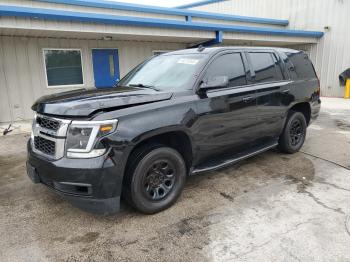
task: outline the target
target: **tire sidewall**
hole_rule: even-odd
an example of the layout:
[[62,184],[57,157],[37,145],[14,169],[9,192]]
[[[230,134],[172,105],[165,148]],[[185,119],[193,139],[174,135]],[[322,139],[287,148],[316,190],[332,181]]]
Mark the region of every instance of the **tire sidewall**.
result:
[[[155,213],[165,209],[174,203],[177,199],[181,193],[185,183],[186,177],[186,168],[185,163],[181,155],[175,150],[171,148],[165,147],[161,147],[153,150],[144,155],[136,165],[131,182],[131,193],[132,201],[137,209],[145,213]],[[169,193],[164,199],[156,201],[152,201],[145,196],[142,191],[142,179],[147,168],[150,164],[159,159],[166,159],[172,162],[176,170],[176,174],[174,186]]]
[[[306,137],[307,125],[306,120],[303,114],[299,112],[293,112],[293,114],[289,117],[285,130],[284,134],[285,138],[286,145],[289,151],[294,152],[296,152],[300,150],[300,149],[303,145]],[[293,122],[295,119],[299,119],[301,122],[303,130],[303,135],[302,139],[297,145],[293,146],[291,143],[291,139],[289,131]]]

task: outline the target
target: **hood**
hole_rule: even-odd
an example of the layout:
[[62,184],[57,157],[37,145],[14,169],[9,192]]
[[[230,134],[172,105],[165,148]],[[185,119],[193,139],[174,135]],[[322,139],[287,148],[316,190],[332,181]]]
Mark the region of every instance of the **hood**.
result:
[[36,101],[32,107],[32,109],[38,113],[55,115],[60,116],[66,116],[85,117],[90,116],[96,112],[99,111],[130,107],[135,105],[156,102],[170,99],[173,93],[160,92],[150,89],[143,88],[123,87],[116,87],[118,88],[88,90],[84,89],[71,91],[45,96],[42,97]]

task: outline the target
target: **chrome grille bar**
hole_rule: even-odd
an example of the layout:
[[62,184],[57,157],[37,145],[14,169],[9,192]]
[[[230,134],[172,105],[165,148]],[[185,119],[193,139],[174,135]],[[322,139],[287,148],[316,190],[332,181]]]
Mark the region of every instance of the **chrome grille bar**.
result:
[[[32,149],[36,153],[52,159],[59,159],[63,157],[68,127],[71,122],[71,120],[62,119],[45,116],[37,114],[33,121],[31,140]],[[47,143],[50,144],[50,148],[52,147],[54,151],[49,153],[45,148],[45,145],[41,144],[43,147],[41,148],[38,143],[36,145],[34,142],[37,137],[40,137],[42,142],[47,141]],[[54,142],[54,146],[49,141]]]

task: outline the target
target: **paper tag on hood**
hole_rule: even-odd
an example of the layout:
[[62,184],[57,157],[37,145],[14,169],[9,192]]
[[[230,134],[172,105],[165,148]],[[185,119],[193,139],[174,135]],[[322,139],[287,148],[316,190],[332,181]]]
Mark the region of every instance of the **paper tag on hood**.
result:
[[182,58],[180,59],[179,59],[177,63],[182,64],[195,65],[197,64],[199,60],[198,59]]

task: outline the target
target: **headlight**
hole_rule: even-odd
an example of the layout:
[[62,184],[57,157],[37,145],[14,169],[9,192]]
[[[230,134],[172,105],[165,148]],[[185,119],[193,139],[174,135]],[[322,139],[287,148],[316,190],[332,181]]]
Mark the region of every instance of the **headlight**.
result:
[[73,121],[69,127],[67,135],[66,147],[67,157],[70,158],[90,158],[100,156],[106,152],[106,148],[95,148],[96,143],[100,138],[105,136],[115,131],[117,124],[117,120],[107,120],[105,121]]

